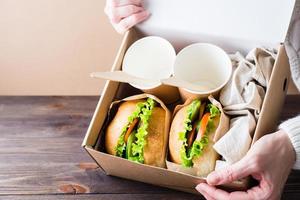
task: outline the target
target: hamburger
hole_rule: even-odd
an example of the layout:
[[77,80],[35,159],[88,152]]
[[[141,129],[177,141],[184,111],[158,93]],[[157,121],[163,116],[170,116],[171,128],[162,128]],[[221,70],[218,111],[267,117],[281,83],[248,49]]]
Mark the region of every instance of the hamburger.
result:
[[216,106],[210,103],[202,102],[197,99],[180,109],[175,115],[171,125],[169,139],[169,153],[171,161],[182,166],[190,168],[194,168],[197,176],[205,176],[215,169],[215,163],[218,157],[218,155],[212,147],[214,143],[214,136],[220,120],[220,116],[221,112]]
[[116,114],[106,129],[105,138],[105,146],[107,153],[139,163],[161,167],[165,167],[165,146],[167,138],[165,138],[165,128],[166,112],[153,98],[146,98],[148,99],[132,100],[123,102],[120,104]]

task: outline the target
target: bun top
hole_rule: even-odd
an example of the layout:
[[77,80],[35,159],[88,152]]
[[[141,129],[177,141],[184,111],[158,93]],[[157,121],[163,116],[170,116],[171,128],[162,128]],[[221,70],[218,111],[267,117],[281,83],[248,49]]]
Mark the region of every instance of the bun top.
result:
[[187,116],[187,111],[188,105],[180,109],[176,114],[172,122],[170,130],[169,141],[169,150],[171,161],[172,161],[178,164],[181,164],[181,159],[180,152],[181,148],[183,145],[183,141],[181,140],[179,140],[179,132],[183,130],[184,130],[184,120]]
[[166,113],[164,109],[160,107],[154,107],[149,121],[148,132],[146,139],[147,143],[144,147],[144,163],[147,164],[160,167],[164,167],[165,165],[166,147],[167,141],[168,143],[168,138],[165,137],[165,127]]

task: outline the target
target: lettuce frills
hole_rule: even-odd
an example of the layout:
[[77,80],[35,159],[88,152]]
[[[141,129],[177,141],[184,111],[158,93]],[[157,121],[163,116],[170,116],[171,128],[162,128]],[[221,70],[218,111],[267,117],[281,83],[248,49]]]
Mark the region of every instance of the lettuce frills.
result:
[[152,112],[153,109],[155,105],[155,101],[153,99],[149,98],[148,98],[146,102],[141,102],[136,105],[136,108],[134,112],[128,117],[128,121],[126,125],[123,127],[122,132],[118,140],[117,146],[115,147],[116,151],[116,155],[120,157],[125,157],[126,148],[126,144],[124,140],[124,137],[130,125],[133,121],[134,119],[139,118],[140,118],[140,120],[137,131],[135,135],[136,139],[137,140],[132,143],[132,155],[129,156],[128,159],[136,162],[143,163],[144,161],[143,153],[143,149],[146,144],[146,140],[145,138],[148,133],[147,131],[149,124],[149,120],[151,116]]
[[[192,145],[192,147],[188,149],[187,139],[186,138],[187,134],[191,129],[192,131],[192,124],[191,112],[197,107],[197,103],[196,100],[190,104],[187,110],[187,119],[185,119],[184,124],[184,131],[179,133],[179,139],[184,142],[180,150],[180,154],[182,162],[182,165],[186,167],[190,167],[194,166],[192,161],[194,157],[195,158],[201,156],[203,152],[205,147],[207,146],[209,142],[208,133],[215,128],[214,125],[213,120],[216,116],[220,115],[220,111],[219,110],[215,105],[211,104],[208,105],[210,116],[206,130],[204,136],[200,139],[202,140],[195,140]],[[198,132],[201,122],[201,120],[197,127],[196,131]],[[188,122],[188,124],[185,123]]]
[[200,100],[194,100],[187,108],[187,114],[183,124],[184,124],[184,130],[181,132],[179,132],[179,140],[183,142],[183,145],[181,146],[180,153],[181,159],[183,166],[190,167],[192,166],[192,157],[190,156],[190,152],[187,151],[187,145],[188,147],[187,138],[187,133],[192,130],[192,122],[200,108],[201,104]]

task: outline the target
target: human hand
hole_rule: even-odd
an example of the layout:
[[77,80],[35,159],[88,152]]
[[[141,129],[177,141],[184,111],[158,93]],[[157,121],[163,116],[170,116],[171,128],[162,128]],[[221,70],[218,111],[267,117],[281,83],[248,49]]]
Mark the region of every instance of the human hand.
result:
[[[236,163],[219,171],[215,171],[208,175],[207,179],[207,183],[201,183],[195,188],[207,199],[212,200],[216,199],[217,200],[236,199],[240,200],[245,199],[263,199],[261,200],[270,199],[280,199],[280,196],[291,169],[295,161],[295,152],[288,136],[284,131],[280,130],[274,133],[266,135],[259,139],[248,152],[245,157]],[[215,187],[218,185],[229,183],[248,176],[250,175],[259,182],[258,186],[253,187],[246,191],[236,191],[229,193]]]
[[104,11],[110,20],[111,23],[117,32],[122,34],[135,25],[143,21],[148,18],[149,14],[149,12],[144,9],[142,5],[142,0],[107,0],[106,5]]

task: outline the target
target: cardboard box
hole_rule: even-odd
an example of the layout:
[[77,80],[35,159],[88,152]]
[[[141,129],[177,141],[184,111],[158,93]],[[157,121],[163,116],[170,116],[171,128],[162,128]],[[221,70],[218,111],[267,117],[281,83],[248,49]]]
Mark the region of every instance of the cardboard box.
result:
[[[262,2],[258,0],[254,0],[247,3],[243,1],[230,0],[223,2],[214,0],[210,1],[194,0],[187,4],[180,0],[168,0],[169,4],[173,6],[169,10],[166,1],[158,0],[145,1],[145,5],[152,14],[153,17],[137,28],[132,29],[126,33],[116,57],[112,70],[121,70],[123,57],[128,47],[135,41],[143,36],[152,35],[156,35],[161,36],[169,40],[175,47],[177,51],[188,44],[196,42],[210,42],[220,46],[229,52],[238,50],[245,53],[251,48],[263,45],[268,45],[268,47],[275,47],[279,43],[284,41],[290,22],[295,2],[294,0],[282,1],[267,0]],[[82,145],[99,166],[106,174],[166,187],[187,192],[199,194],[194,188],[197,184],[206,181],[201,178],[161,168],[135,163],[103,152],[101,136],[110,105],[114,101],[139,93],[139,91],[126,84],[117,82],[107,81],[84,139]],[[252,144],[265,134],[273,132],[276,128],[286,94],[290,73],[288,60],[284,46],[281,44],[278,48],[278,55],[275,62],[260,115],[256,127]],[[226,28],[231,28],[234,22],[236,27],[241,29],[248,27],[249,37],[243,37],[246,30],[241,30],[237,31],[231,30],[232,36]],[[209,28],[209,24],[200,20],[198,26],[196,20],[190,20],[195,18],[195,14],[201,20],[206,14],[208,19],[215,23]],[[256,19],[260,19],[259,24],[242,24],[251,22],[252,15],[247,15],[248,11],[256,12]],[[237,189],[245,189],[245,182],[238,182],[231,185],[227,185],[227,187]],[[213,12],[212,9],[219,4],[224,7],[224,11]],[[281,20],[277,20],[268,21],[270,16]],[[184,16],[180,11],[184,12],[188,15],[180,19],[180,17]],[[242,19],[238,21],[234,21],[239,15]],[[196,14],[192,12],[198,7],[199,9]],[[214,33],[210,38],[207,33]],[[218,24],[216,20],[220,16],[226,16],[218,19]],[[267,30],[264,28],[270,23]],[[264,6],[268,6],[268,10],[266,10]],[[100,151],[96,150],[100,145]]]

